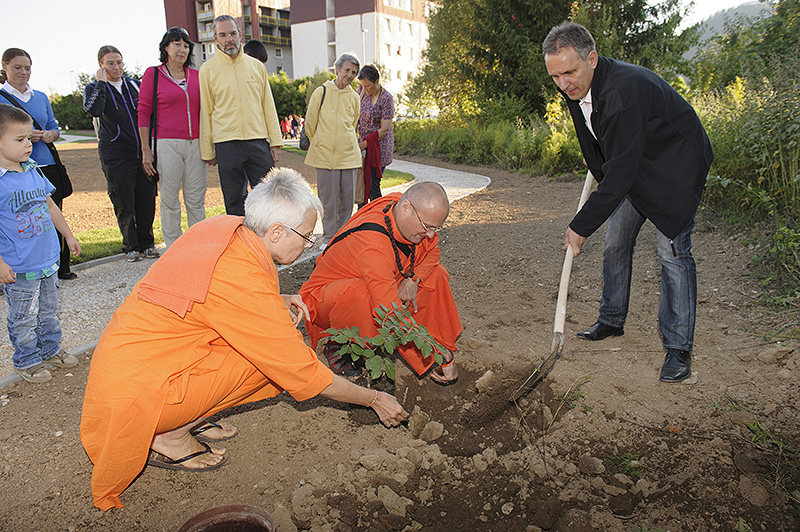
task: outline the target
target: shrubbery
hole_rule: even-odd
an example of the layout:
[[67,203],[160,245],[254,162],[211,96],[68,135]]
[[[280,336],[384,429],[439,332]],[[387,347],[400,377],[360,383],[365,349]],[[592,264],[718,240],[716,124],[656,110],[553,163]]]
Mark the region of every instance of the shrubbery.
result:
[[459,119],[412,119],[395,124],[396,151],[401,154],[406,153],[430,156],[443,156],[454,162],[481,165],[495,165],[511,170],[522,170],[530,173],[561,174],[580,169],[582,158],[571,120],[565,106],[558,97],[548,104],[545,119],[534,117],[527,121],[520,119],[485,120],[481,118]]

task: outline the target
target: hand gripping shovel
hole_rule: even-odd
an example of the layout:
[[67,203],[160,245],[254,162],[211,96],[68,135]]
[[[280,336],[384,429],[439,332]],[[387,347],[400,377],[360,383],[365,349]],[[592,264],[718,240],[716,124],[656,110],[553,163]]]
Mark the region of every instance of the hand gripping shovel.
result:
[[[569,281],[574,255],[570,246],[565,253],[557,300],[551,349],[550,353],[544,360],[512,395],[510,401],[515,401],[529,393],[552,369],[563,351],[564,337],[564,327],[566,315],[566,304]],[[579,212],[589,196],[593,180],[592,172],[588,170],[578,206]]]

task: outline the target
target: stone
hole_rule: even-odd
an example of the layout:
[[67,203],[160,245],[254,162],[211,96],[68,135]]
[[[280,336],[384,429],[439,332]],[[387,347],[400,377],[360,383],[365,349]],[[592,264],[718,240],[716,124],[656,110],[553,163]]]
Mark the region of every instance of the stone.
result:
[[386,485],[380,485],[377,491],[378,497],[389,514],[396,516],[405,517],[407,506],[412,505],[412,501],[399,495]]
[[555,523],[561,516],[563,511],[561,502],[556,495],[552,495],[546,499],[538,511],[532,516],[530,523],[545,530],[551,529]]
[[489,465],[493,464],[497,459],[498,458],[496,450],[490,447],[491,448],[488,448],[482,453],[484,458]]
[[743,426],[745,427],[749,424],[754,424],[757,420],[754,414],[750,412],[739,410],[741,411],[734,411],[729,414],[729,418],[731,422],[735,425]]
[[419,438],[419,437],[423,430],[430,420],[430,416],[422,411],[417,404],[413,410],[409,417],[409,430],[414,438]]
[[769,499],[769,492],[765,486],[759,481],[757,477],[749,475],[743,475],[739,482],[738,488],[742,496],[752,504],[758,507],[762,507],[766,505]]
[[366,451],[360,458],[359,463],[366,469],[372,471],[378,471],[384,464],[388,460],[393,457],[385,449],[374,449]]
[[474,466],[477,471],[482,472],[488,468],[488,464],[482,454],[477,454],[472,457],[472,461]]
[[476,389],[479,393],[484,393],[491,390],[493,384],[495,380],[495,374],[491,370],[487,370],[481,377],[477,379],[475,383]]
[[603,463],[601,459],[587,455],[583,455],[579,458],[579,462],[578,466],[581,472],[588,475],[600,475],[606,471],[605,465]]
[[776,374],[779,379],[788,381],[792,379],[793,375],[792,371],[786,368],[781,368],[783,369],[778,370]]
[[734,454],[733,459],[734,464],[741,472],[746,473],[758,474],[767,472],[767,470],[759,465],[752,459],[744,453],[739,452],[739,453]]
[[270,513],[275,521],[276,529],[282,532],[297,532],[297,528],[291,518],[291,513],[287,508],[282,505],[280,505]]
[[426,424],[419,437],[422,440],[429,443],[437,440],[443,435],[444,431],[444,426],[442,423],[431,421]]
[[474,338],[469,338],[465,341],[469,347],[469,348],[474,350],[479,348],[483,345],[481,341]]

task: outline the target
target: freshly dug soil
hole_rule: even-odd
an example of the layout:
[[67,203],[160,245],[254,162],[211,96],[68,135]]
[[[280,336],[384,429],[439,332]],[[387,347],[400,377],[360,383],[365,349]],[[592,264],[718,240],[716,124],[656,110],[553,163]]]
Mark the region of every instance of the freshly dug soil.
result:
[[[630,314],[623,336],[592,344],[573,337],[596,320],[604,230],[591,237],[575,263],[570,285],[564,354],[541,385],[515,405],[507,398],[549,352],[557,287],[563,258],[563,233],[580,196],[581,180],[557,180],[415,158],[418,162],[489,175],[491,187],[454,203],[442,240],[442,262],[449,270],[464,329],[457,355],[460,377],[454,386],[442,387],[399,366],[395,394],[413,415],[407,426],[389,430],[351,407],[316,398],[299,404],[287,395],[223,413],[225,420],[241,429],[238,437],[225,443],[232,460],[215,473],[185,473],[147,468],[122,496],[126,508],[103,513],[92,506],[89,485],[91,466],[79,442],[79,419],[90,356],[76,369],[40,386],[20,383],[0,391],[0,530],[153,531],[176,530],[194,514],[221,504],[244,503],[269,510],[281,531],[415,530],[436,531],[628,531],[635,527],[685,532],[735,530],[799,531],[797,504],[800,484],[796,451],[800,446],[797,400],[800,353],[797,343],[772,341],[770,334],[798,320],[796,315],[757,303],[763,288],[750,275],[751,254],[740,235],[725,234],[702,212],[693,238],[699,281],[694,376],[684,384],[669,385],[657,382],[663,359],[657,321],[660,274],[652,225],[644,228],[635,261]],[[101,217],[105,183],[76,180],[76,192],[64,208],[75,230],[114,222]],[[308,263],[281,273],[283,292],[296,292],[312,269]],[[70,175],[77,176],[69,150]],[[294,164],[287,152],[281,163]]]

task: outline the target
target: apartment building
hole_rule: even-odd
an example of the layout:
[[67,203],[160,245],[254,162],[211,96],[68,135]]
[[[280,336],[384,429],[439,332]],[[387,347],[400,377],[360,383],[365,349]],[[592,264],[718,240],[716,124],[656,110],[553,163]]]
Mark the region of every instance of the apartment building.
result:
[[379,65],[382,70],[382,83],[394,96],[402,93],[406,84],[419,70],[422,52],[427,45],[428,33],[426,20],[434,4],[428,0],[296,0],[292,3],[291,16],[291,32],[293,43],[294,72],[297,77],[312,75],[315,70],[332,70],[336,58],[343,53],[354,53],[363,64],[372,63]]
[[164,0],[167,27],[176,26],[186,28],[192,40],[196,42],[194,64],[198,66],[216,52],[213,36],[213,21],[216,16],[226,14],[235,18],[241,30],[243,43],[252,39],[260,40],[266,46],[268,53],[267,70],[271,73],[285,72],[290,77],[294,77],[290,14],[290,0]]

